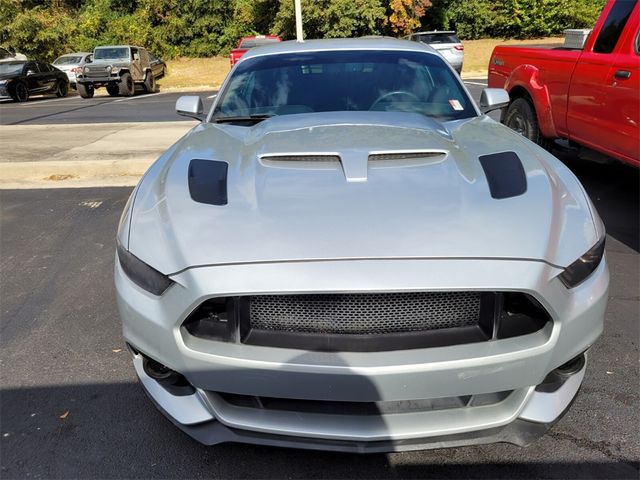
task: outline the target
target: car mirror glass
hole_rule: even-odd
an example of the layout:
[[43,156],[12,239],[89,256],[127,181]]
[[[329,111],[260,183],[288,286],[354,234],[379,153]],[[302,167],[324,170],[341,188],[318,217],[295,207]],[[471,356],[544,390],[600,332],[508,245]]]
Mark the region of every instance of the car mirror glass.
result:
[[184,116],[194,118],[200,121],[203,121],[203,112],[204,108],[202,100],[199,96],[180,96],[176,102],[176,114]]
[[505,89],[499,88],[485,88],[482,92],[480,100],[480,109],[483,113],[487,113],[491,111],[504,108],[508,106],[510,102],[509,93]]

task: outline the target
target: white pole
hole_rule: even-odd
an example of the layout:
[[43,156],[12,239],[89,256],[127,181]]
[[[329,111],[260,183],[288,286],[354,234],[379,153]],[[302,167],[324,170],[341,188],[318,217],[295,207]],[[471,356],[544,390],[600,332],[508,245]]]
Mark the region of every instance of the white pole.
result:
[[295,0],[294,3],[295,7],[296,29],[296,36],[298,42],[304,42],[303,33],[302,19],[301,10],[301,0]]

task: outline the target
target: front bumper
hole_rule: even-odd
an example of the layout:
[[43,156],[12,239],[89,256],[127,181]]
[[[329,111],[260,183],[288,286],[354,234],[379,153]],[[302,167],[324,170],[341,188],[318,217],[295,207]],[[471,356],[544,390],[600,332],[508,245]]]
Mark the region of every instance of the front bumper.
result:
[[[144,372],[141,355],[134,356],[137,373],[153,401],[182,429],[204,443],[211,444],[230,441],[350,451],[383,451],[425,448],[505,441],[523,446],[559,419],[575,396],[584,375],[584,368],[552,393],[535,391],[549,373],[587,349],[601,335],[609,280],[606,258],[588,280],[570,292],[556,279],[559,270],[537,261],[443,260],[432,261],[379,260],[352,262],[322,262],[224,266],[189,269],[171,278],[177,283],[158,298],[140,289],[125,276],[116,261],[116,287],[125,340],[137,350],[184,375],[196,390],[188,395],[173,395]],[[386,352],[313,352],[204,340],[191,336],[179,327],[189,313],[212,294],[221,295],[270,293],[353,292],[356,284],[359,291],[473,290],[518,291],[533,295],[547,310],[554,321],[536,333],[507,339],[443,347]],[[241,395],[336,402],[390,402],[506,392],[512,392],[498,403],[469,408],[361,416],[261,410],[241,407],[227,402],[218,392]]]

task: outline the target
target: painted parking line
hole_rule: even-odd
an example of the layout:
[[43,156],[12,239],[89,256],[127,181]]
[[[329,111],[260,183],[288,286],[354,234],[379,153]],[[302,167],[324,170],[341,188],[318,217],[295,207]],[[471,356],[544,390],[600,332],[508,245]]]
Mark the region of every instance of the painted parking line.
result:
[[149,94],[145,94],[141,96],[128,97],[119,99],[114,101],[113,103],[123,102],[149,98],[159,95],[169,93],[167,92],[156,92],[158,93]]
[[482,83],[484,82],[468,81],[464,81],[465,84],[475,85],[479,86],[483,86],[485,87],[489,84],[486,82]]

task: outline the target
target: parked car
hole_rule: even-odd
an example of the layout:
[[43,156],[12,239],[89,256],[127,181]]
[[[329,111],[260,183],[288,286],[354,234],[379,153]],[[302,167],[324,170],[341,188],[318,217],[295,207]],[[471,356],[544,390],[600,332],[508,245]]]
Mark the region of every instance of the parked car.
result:
[[577,32],[569,31],[568,47],[553,48],[500,46],[495,48],[490,59],[488,86],[508,89],[511,99],[508,109],[502,114],[502,122],[531,140],[547,148],[553,147],[556,139],[568,140],[582,158],[605,162],[610,157],[634,166],[640,167],[640,3],[626,0],[609,0],[584,45],[572,41]]
[[19,60],[26,60],[28,59],[26,55],[19,53],[14,52],[6,48],[0,47],[0,62],[4,61]]
[[585,375],[586,352],[601,334],[609,284],[602,221],[576,177],[550,153],[485,115],[510,101],[503,89],[485,89],[478,108],[463,86],[460,78],[434,49],[419,42],[369,38],[286,42],[249,51],[230,74],[205,119],[200,97],[180,97],[176,112],[203,120],[156,161],[132,193],[119,223],[115,272],[116,294],[126,342],[130,347],[137,376],[157,406],[180,428],[206,445],[232,441],[306,448],[370,452],[503,442],[525,445],[544,433],[569,408]]
[[464,59],[464,46],[454,31],[429,31],[410,34],[406,39],[423,43],[432,47],[446,59],[459,74],[461,73]]
[[69,83],[66,74],[49,64],[44,62],[34,61],[22,61],[15,60],[11,61],[5,61],[0,63],[0,97],[9,97],[18,102],[26,102],[30,96],[35,95],[51,93],[55,93],[58,97],[65,97],[68,93]]
[[166,75],[167,67],[166,62],[160,58],[150,53],[149,52],[150,65],[152,69],[155,79],[160,79]]
[[92,98],[96,88],[105,86],[110,96],[132,96],[135,92],[135,86],[139,85],[148,93],[155,91],[155,83],[156,77],[153,73],[149,54],[145,48],[127,45],[95,47],[93,54],[93,61],[83,67],[82,72],[77,74],[76,81],[78,92],[83,98]]
[[256,36],[250,36],[242,37],[239,41],[237,47],[230,52],[230,64],[232,68],[244,54],[250,49],[256,47],[283,41],[281,37],[274,35],[258,35]]
[[66,73],[71,85],[75,88],[76,82],[76,75],[81,72],[85,65],[92,62],[93,54],[86,52],[77,52],[75,53],[67,54],[60,56],[54,60],[53,65],[60,70]]

